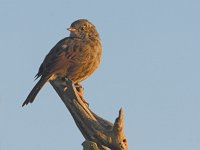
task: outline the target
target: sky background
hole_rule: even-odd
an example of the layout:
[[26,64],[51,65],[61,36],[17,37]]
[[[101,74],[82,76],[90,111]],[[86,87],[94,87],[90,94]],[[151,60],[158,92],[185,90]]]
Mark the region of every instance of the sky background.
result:
[[1,70],[0,87],[0,150],[64,150],[68,149],[75,150],[82,150],[81,144],[84,140],[67,109],[49,83],[42,89],[33,104],[22,108],[21,105],[34,85],[34,77],[44,57],[59,40],[70,34],[66,29],[74,21],[80,18],[87,18],[95,25],[101,37],[103,48],[103,54],[101,66],[92,76],[83,82],[85,90],[85,96],[89,103],[92,110],[101,116],[113,122],[118,114],[118,110],[122,107],[125,113],[125,130],[130,150],[200,150],[200,58],[200,0],[142,0],[112,1],[104,0],[98,1],[86,0],[82,1],[70,0],[44,1],[38,0],[31,1],[23,0],[0,0],[0,66]]

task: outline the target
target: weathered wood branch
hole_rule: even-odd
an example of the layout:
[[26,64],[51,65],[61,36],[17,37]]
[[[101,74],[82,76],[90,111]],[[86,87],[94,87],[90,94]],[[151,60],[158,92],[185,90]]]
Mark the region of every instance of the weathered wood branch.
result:
[[[70,80],[66,79],[59,79],[50,82],[53,87],[56,91],[65,105],[68,109],[72,116],[77,126],[86,140],[83,144],[84,150],[104,150],[108,149],[106,147],[110,148],[112,150],[126,150],[128,149],[127,140],[124,133],[123,129],[124,125],[124,116],[123,111],[124,110],[120,109],[119,114],[114,124],[100,117],[90,110],[90,108],[81,100],[76,91],[77,91],[75,87]],[[66,92],[63,90],[66,86],[67,88]]]

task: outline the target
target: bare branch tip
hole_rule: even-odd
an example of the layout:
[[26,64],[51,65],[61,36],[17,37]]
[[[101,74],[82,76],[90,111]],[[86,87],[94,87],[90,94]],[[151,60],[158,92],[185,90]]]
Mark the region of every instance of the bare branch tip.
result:
[[119,113],[119,118],[124,117],[124,113],[123,108],[120,108]]

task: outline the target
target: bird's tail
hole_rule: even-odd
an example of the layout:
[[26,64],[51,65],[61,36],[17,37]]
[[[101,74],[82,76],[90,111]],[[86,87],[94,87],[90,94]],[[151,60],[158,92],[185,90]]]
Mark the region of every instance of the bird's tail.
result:
[[29,104],[27,103],[32,103],[37,95],[38,93],[46,82],[48,81],[48,77],[41,77],[40,79],[33,88],[26,99],[22,105],[22,107],[25,105]]

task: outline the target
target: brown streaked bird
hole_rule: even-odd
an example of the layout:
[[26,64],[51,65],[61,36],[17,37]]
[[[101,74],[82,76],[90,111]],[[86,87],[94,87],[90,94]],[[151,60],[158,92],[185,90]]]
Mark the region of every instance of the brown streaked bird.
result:
[[73,81],[73,83],[78,84],[84,80],[88,77],[96,70],[100,63],[102,49],[100,40],[99,35],[95,27],[92,23],[85,19],[79,19],[71,24],[70,28],[67,29],[70,31],[70,36],[63,39],[58,42],[50,51],[46,56],[41,65],[38,72],[35,77],[36,79],[40,78],[39,80],[33,88],[28,96],[22,105],[23,106],[33,102],[38,93],[47,81],[65,77]]

